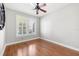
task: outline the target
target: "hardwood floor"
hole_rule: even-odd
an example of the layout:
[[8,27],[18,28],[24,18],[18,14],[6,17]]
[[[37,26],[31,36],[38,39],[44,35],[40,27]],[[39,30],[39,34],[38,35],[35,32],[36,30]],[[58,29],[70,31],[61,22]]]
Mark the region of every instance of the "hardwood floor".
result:
[[4,56],[79,56],[79,52],[71,49],[66,48],[62,46],[58,45],[54,43],[49,42],[41,39],[37,39],[33,40],[25,42],[12,45],[7,46],[4,53]]

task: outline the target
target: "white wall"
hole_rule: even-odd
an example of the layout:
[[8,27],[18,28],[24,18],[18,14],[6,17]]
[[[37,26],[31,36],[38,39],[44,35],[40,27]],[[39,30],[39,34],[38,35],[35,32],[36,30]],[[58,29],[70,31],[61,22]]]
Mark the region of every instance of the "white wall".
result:
[[24,40],[20,37],[16,37],[16,16],[17,14],[25,16],[29,19],[35,19],[37,23],[36,26],[37,24],[36,31],[37,29],[36,34],[32,35],[25,36],[24,39],[25,40],[34,38],[39,37],[39,19],[36,17],[23,13],[16,11],[6,8],[6,24],[5,37],[6,39],[5,44],[7,44],[20,41]]
[[55,12],[48,15],[47,15],[41,19],[41,24],[40,22],[41,25],[41,29],[40,27],[41,31],[41,38],[48,39],[49,40],[58,42],[63,44],[66,45],[79,49],[79,4],[71,4],[63,8],[58,10]]
[[1,56],[3,52],[4,46],[5,40],[4,42],[5,38],[5,29],[1,30],[0,31],[0,56]]

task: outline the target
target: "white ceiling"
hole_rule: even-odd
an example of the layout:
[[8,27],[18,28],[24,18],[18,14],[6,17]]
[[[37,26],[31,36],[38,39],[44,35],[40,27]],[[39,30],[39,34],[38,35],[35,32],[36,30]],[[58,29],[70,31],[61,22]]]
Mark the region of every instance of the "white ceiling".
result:
[[[45,13],[39,11],[39,13],[40,14],[36,15],[35,10],[33,10],[35,6],[34,3],[5,3],[5,7],[18,11],[26,13],[31,15],[38,16],[42,16],[52,12],[54,12],[60,8],[64,7],[69,4],[67,3],[45,3],[48,4],[44,7],[41,8],[47,10],[47,12]],[[41,4],[42,4],[42,3],[41,2]]]

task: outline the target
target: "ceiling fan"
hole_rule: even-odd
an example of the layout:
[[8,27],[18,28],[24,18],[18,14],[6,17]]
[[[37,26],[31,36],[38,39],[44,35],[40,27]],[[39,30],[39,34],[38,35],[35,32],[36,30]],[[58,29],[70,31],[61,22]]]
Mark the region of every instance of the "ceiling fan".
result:
[[43,3],[41,6],[40,3],[36,3],[36,5],[34,9],[35,11],[36,9],[36,14],[39,14],[39,11],[41,11],[45,13],[48,11],[45,10],[41,8],[47,5],[45,4],[47,3]]

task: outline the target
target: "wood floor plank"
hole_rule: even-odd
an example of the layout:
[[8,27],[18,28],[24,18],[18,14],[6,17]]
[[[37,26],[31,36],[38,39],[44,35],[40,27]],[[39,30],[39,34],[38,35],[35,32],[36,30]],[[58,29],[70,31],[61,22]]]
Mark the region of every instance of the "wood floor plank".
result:
[[79,51],[77,51],[61,46],[54,43],[49,42],[41,39],[36,39],[34,40],[33,40],[25,42],[20,43],[7,46],[4,53],[4,56],[79,56]]

